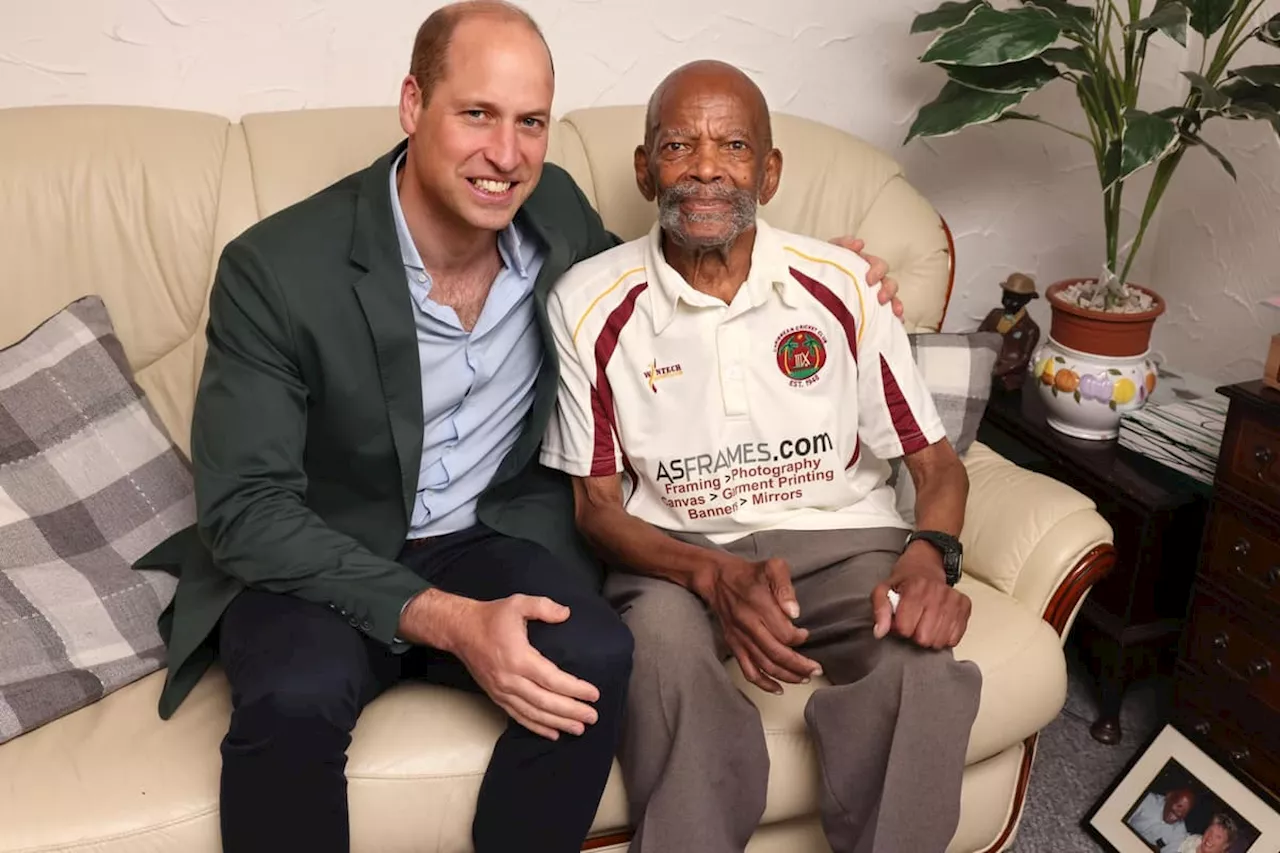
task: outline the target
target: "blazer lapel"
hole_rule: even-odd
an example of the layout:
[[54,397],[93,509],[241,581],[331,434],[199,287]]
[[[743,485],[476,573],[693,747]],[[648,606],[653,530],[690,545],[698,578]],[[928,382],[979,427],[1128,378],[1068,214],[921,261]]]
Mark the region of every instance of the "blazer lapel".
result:
[[420,362],[409,290],[401,259],[389,197],[389,170],[394,159],[406,145],[402,142],[397,148],[374,164],[365,174],[358,201],[351,260],[367,272],[355,282],[354,289],[374,344],[382,393],[387,407],[388,420],[400,468],[402,500],[407,520],[412,518],[412,503],[416,493],[423,441],[423,412]]

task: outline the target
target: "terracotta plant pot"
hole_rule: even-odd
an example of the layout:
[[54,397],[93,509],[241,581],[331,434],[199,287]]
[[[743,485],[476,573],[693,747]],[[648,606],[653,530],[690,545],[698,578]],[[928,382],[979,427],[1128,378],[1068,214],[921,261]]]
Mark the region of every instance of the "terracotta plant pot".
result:
[[1159,294],[1147,288],[1132,284],[1128,286],[1152,296],[1154,308],[1142,313],[1106,313],[1082,308],[1062,301],[1058,296],[1061,291],[1075,283],[1095,282],[1097,278],[1077,278],[1056,282],[1045,292],[1052,311],[1050,335],[1058,343],[1075,351],[1109,357],[1139,357],[1148,351],[1152,329],[1156,320],[1165,310],[1166,304]]

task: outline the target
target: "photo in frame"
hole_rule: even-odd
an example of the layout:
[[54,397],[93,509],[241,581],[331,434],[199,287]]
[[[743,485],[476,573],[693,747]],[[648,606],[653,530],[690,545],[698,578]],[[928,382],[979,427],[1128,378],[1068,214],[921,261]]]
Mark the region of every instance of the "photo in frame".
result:
[[1139,753],[1083,819],[1082,827],[1110,853],[1275,853],[1280,850],[1280,812],[1231,774],[1172,725],[1165,725]]

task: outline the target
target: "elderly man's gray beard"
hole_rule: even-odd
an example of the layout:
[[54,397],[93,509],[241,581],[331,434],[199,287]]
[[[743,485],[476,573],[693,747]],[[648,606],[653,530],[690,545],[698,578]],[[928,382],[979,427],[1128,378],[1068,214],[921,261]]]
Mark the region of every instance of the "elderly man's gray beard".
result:
[[[757,200],[754,192],[722,184],[701,185],[691,182],[682,182],[660,192],[658,198],[660,228],[679,246],[698,251],[725,251],[744,233],[756,224]],[[702,213],[683,213],[679,207],[684,201],[695,198],[730,202],[728,212]],[[685,229],[685,225],[700,222],[726,223],[728,228],[725,234],[712,240],[689,234]]]

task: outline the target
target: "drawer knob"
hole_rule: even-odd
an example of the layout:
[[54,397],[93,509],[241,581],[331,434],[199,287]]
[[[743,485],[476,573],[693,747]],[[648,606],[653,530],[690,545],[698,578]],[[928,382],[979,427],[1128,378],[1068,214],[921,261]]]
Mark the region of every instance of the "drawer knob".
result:
[[1272,566],[1266,577],[1266,584],[1269,586],[1275,586],[1280,583],[1280,564]]
[[1248,555],[1251,549],[1249,541],[1242,537],[1237,540],[1232,549],[1235,554],[1240,557],[1244,557]]
[[1200,720],[1202,721],[1197,722],[1193,728],[1196,733],[1202,736],[1206,736],[1209,734],[1211,727],[1207,721]]
[[1264,677],[1270,674],[1271,668],[1271,664],[1269,660],[1265,658],[1261,658],[1250,662],[1248,667],[1249,673],[1252,677]]
[[1274,457],[1274,451],[1269,447],[1264,445],[1260,445],[1255,448],[1254,455],[1255,461],[1260,469],[1258,474],[1261,478],[1263,469],[1270,465]]
[[1250,757],[1250,753],[1247,747],[1244,747],[1240,749],[1231,751],[1230,756],[1233,761],[1239,764],[1248,761]]
[[1212,638],[1212,646],[1216,649],[1221,650],[1226,649],[1229,643],[1229,637],[1226,632],[1220,632]]

